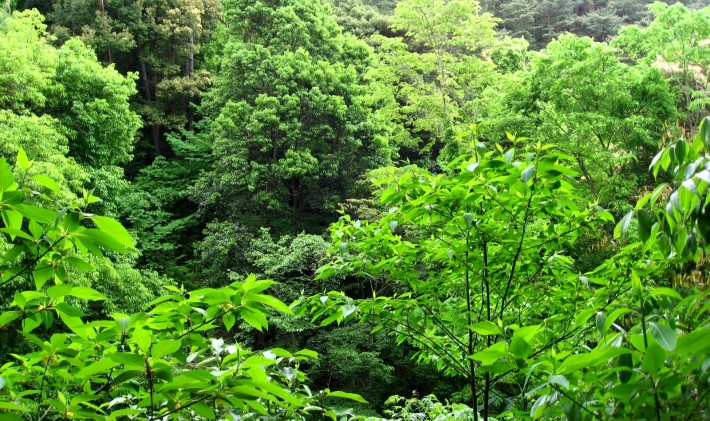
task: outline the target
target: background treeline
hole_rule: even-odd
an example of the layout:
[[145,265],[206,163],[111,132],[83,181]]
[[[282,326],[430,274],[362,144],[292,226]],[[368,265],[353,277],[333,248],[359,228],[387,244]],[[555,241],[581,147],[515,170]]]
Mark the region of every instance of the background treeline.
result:
[[[692,139],[709,110],[710,8],[701,0],[672,4],[639,0],[599,1],[351,0],[328,3],[317,0],[18,0],[5,3],[0,31],[0,152],[13,162],[20,148],[36,163],[30,170],[56,180],[60,205],[98,197],[90,212],[115,217],[129,229],[137,250],[90,262],[97,270],[76,275],[76,283],[93,287],[109,298],[104,304],[83,309],[93,317],[140,311],[167,287],[220,288],[251,273],[277,282],[271,293],[286,303],[336,289],[355,299],[413,291],[388,281],[441,270],[435,248],[425,249],[405,274],[348,266],[380,258],[363,247],[329,276],[315,276],[346,229],[337,225],[330,240],[326,231],[345,212],[355,221],[386,221],[392,232],[414,243],[425,240],[430,228],[387,220],[405,198],[389,194],[398,177],[416,167],[420,178],[456,180],[457,164],[472,158],[481,162],[500,152],[509,166],[537,143],[554,145],[567,170],[578,180],[554,179],[541,202],[567,194],[565,182],[575,184],[568,213],[549,212],[526,232],[542,236],[548,228],[580,217],[576,207],[601,206],[619,220],[660,183],[648,166],[664,164],[653,157],[679,138]],[[263,332],[245,321],[234,339],[252,348],[313,349],[321,358],[306,369],[313,386],[358,392],[371,403],[360,408],[361,414],[380,414],[389,395],[433,394],[457,402],[486,401],[486,415],[506,411],[515,380],[497,388],[494,396],[477,397],[470,386],[473,373],[438,377],[443,363],[421,353],[421,343],[391,335],[394,325],[370,334],[377,321],[320,328],[306,315],[278,315]],[[571,272],[582,273],[599,267],[627,244],[613,235],[613,226],[589,223],[570,240],[536,251],[541,258],[564,255]],[[659,266],[647,274],[663,287],[706,288],[706,261],[698,257],[707,241],[697,234],[693,256]],[[513,206],[514,197],[495,197],[476,206]],[[31,347],[3,340],[7,352]],[[679,169],[688,156],[672,155]],[[526,271],[535,268],[532,255],[526,257]],[[658,175],[676,189],[672,175]],[[706,164],[698,161],[686,180]],[[7,297],[17,285],[3,284]],[[704,216],[708,205],[693,203]],[[533,194],[519,185],[519,195]]]

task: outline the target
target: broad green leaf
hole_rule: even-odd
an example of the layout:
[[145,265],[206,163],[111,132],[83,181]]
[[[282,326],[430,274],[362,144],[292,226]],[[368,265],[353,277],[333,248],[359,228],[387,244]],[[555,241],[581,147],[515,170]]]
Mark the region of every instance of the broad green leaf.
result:
[[196,414],[203,418],[210,420],[216,419],[216,415],[214,409],[203,402],[199,402],[194,404],[190,407]]
[[653,297],[660,296],[667,296],[673,298],[677,300],[682,300],[682,296],[678,292],[673,289],[665,287],[658,287],[650,290],[648,294]]
[[344,392],[340,391],[335,391],[331,392],[327,392],[327,396],[330,397],[342,398],[351,400],[362,403],[368,403],[363,397],[357,394]]
[[349,305],[346,305],[341,308],[342,314],[342,318],[345,319],[352,314],[357,310],[357,306],[356,306],[352,304],[347,304]]
[[18,151],[16,162],[17,166],[24,171],[25,171],[29,170],[32,165],[32,163],[28,158],[23,148],[20,147]]
[[26,204],[22,204],[15,207],[27,218],[35,221],[42,224],[54,225],[57,220],[58,214],[57,212],[36,206]]
[[676,142],[674,151],[675,157],[679,164],[683,163],[687,154],[687,144],[685,140],[681,138]]
[[241,318],[247,323],[259,331],[263,331],[264,328],[268,328],[268,323],[265,314],[259,311],[255,311],[244,307],[240,313]]
[[228,332],[232,329],[236,322],[236,318],[233,312],[231,311],[227,311],[222,317],[222,324],[223,322],[225,328]]
[[40,174],[36,174],[30,178],[40,185],[48,189],[56,194],[60,194],[61,190],[59,186],[54,180],[47,176]]
[[652,336],[656,341],[659,345],[668,351],[672,351],[675,349],[677,341],[677,336],[674,330],[665,325],[654,322],[648,322],[648,329]]
[[152,346],[151,351],[151,356],[155,359],[159,359],[167,355],[169,355],[177,351],[181,346],[181,341],[177,340],[160,340]]
[[314,351],[306,349],[303,349],[296,352],[295,351],[295,355],[300,355],[304,356],[308,358],[317,359],[318,357],[318,353]]
[[70,256],[63,259],[63,262],[72,266],[81,271],[88,272],[95,270],[95,267],[87,262],[77,257]]
[[616,226],[614,230],[614,238],[618,239],[622,237],[627,231],[632,219],[634,212],[630,211],[624,216]]
[[[0,409],[12,411],[28,412],[31,411],[31,408],[25,407],[21,405],[10,402],[4,401],[0,401]],[[11,418],[7,418],[10,419],[20,420],[24,418],[16,417],[12,416]]]
[[698,133],[696,136],[696,140],[698,140],[704,144],[705,148],[710,149],[710,117],[705,117],[701,122]]
[[18,311],[7,311],[0,314],[0,329],[4,327],[18,319],[22,316],[22,313]]
[[70,317],[75,318],[81,318],[85,316],[83,312],[75,307],[65,302],[62,302],[55,305],[56,310],[60,313],[62,313]]
[[118,365],[118,363],[108,358],[102,358],[78,371],[75,376],[79,378],[88,377],[100,372],[108,370]]
[[90,218],[98,228],[104,233],[110,236],[124,246],[128,248],[135,248],[129,233],[119,222],[111,218],[100,216],[94,216]]
[[282,313],[288,314],[292,314],[292,310],[284,303],[280,300],[275,297],[269,295],[263,294],[253,294],[248,297],[256,297],[258,302],[260,302]]
[[521,176],[520,176],[522,181],[527,184],[528,182],[532,177],[535,172],[536,167],[535,165],[531,165],[531,166],[525,169],[521,172]]
[[510,355],[506,348],[506,344],[503,342],[499,342],[483,350],[475,353],[471,356],[469,358],[479,361],[484,365],[492,365],[499,359]]
[[145,362],[144,358],[140,355],[133,353],[126,353],[121,352],[109,354],[109,358],[117,363],[122,364],[125,366],[130,366],[144,368],[145,366]]
[[502,331],[500,329],[495,323],[488,321],[483,321],[485,322],[476,323],[470,326],[469,325],[469,329],[475,332],[480,335],[502,335]]
[[96,229],[88,229],[82,228],[72,235],[78,237],[88,248],[91,245],[103,247],[103,248],[121,253],[125,253],[128,251],[126,247],[112,236],[103,231]]
[[549,375],[548,378],[548,383],[552,384],[556,384],[563,387],[564,389],[568,389],[570,385],[568,379],[563,375]]
[[107,300],[105,296],[92,288],[83,286],[75,286],[68,295],[70,295],[78,298],[93,301]]
[[645,209],[640,209],[637,214],[639,225],[639,235],[642,242],[646,243],[651,235],[653,224],[657,221],[653,214]]
[[15,179],[11,169],[8,164],[4,157],[0,157],[0,194],[12,189],[15,184]]
[[10,249],[6,252],[3,261],[6,263],[11,262],[15,260],[25,251],[26,247],[27,247],[25,243],[21,243],[23,244],[19,244],[15,245]]
[[42,289],[48,280],[53,276],[54,272],[54,268],[51,266],[46,266],[41,268],[33,270],[33,278],[37,289]]
[[621,368],[617,373],[617,377],[621,383],[627,383],[631,378],[633,374],[632,368],[633,362],[633,358],[632,354],[628,353],[619,356],[617,360],[617,367]]
[[643,359],[642,364],[643,369],[649,374],[655,376],[660,368],[664,366],[665,357],[666,355],[663,349],[656,343],[650,343],[646,350],[646,353]]
[[56,298],[65,296],[69,294],[73,288],[73,286],[69,284],[61,284],[59,285],[55,285],[47,289],[47,296],[51,298]]

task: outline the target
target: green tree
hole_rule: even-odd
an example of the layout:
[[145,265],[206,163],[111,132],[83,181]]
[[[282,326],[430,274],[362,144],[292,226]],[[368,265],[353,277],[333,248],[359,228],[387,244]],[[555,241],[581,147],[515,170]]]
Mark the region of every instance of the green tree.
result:
[[270,2],[225,2],[225,23],[229,32],[215,83],[204,109],[213,120],[212,129],[214,167],[202,180],[196,196],[201,208],[224,219],[237,222],[251,228],[271,225],[277,232],[321,229],[332,218],[339,203],[355,194],[356,180],[367,170],[388,162],[390,152],[386,122],[376,116],[364,97],[369,92],[363,78],[371,62],[371,51],[365,44],[343,34],[327,8],[316,0]]
[[[564,35],[550,43],[547,48],[532,57],[529,64],[530,73],[525,75],[521,88],[512,90],[506,100],[517,115],[512,117],[520,125],[514,129],[524,132],[537,132],[540,137],[558,145],[562,151],[574,157],[591,197],[616,208],[617,213],[625,212],[623,201],[629,202],[638,187],[646,182],[645,170],[656,150],[657,140],[664,135],[665,127],[676,115],[674,101],[668,84],[658,70],[648,66],[632,66],[621,63],[616,55],[616,51],[605,44],[572,35]],[[509,110],[501,109],[502,114],[510,116]],[[510,121],[506,118],[501,118],[502,125]]]
[[[118,69],[125,73],[134,72],[138,74],[140,101],[136,105],[148,128],[147,136],[151,141],[153,156],[164,153],[165,141],[163,132],[170,130],[191,129],[194,122],[194,107],[189,103],[198,101],[198,97],[210,82],[209,74],[200,68],[199,57],[201,45],[206,41],[217,24],[220,7],[216,0],[153,0],[138,2],[123,0],[100,1],[86,0],[55,0],[50,18],[53,32],[63,41],[71,36],[78,35],[106,62],[115,63]],[[149,148],[142,146],[141,153]]]
[[692,11],[679,3],[669,6],[663,3],[657,2],[649,7],[654,17],[648,27],[630,26],[623,29],[614,43],[633,58],[641,62],[658,68],[668,75],[677,92],[679,108],[687,114],[683,125],[686,130],[691,130],[698,126],[701,119],[710,112],[710,95],[708,91],[708,68],[710,68],[710,49],[707,41],[710,37],[710,7]]
[[409,133],[401,139],[403,157],[408,158],[428,157],[435,162],[442,148],[452,148],[444,156],[452,157],[457,155],[458,146],[454,140],[466,118],[464,116],[474,114],[470,107],[470,102],[490,80],[494,65],[482,55],[494,42],[494,30],[497,20],[489,14],[481,14],[479,4],[473,0],[449,1],[411,0],[398,3],[391,28],[406,35],[406,39],[375,37],[380,63],[372,77],[389,89],[397,105],[393,111],[393,119],[402,123]]
[[[406,342],[417,348],[417,361],[432,364],[448,375],[466,380],[473,413],[489,417],[502,409],[506,394],[506,384],[515,380],[504,375],[525,365],[526,358],[556,341],[540,330],[542,325],[568,326],[574,316],[574,297],[579,288],[579,278],[574,272],[572,259],[566,252],[584,232],[609,221],[611,217],[607,212],[577,205],[579,200],[567,178],[575,173],[566,167],[564,155],[549,151],[538,143],[537,147],[517,154],[513,148],[500,154],[490,152],[484,157],[456,163],[451,176],[434,175],[417,168],[411,168],[389,179],[389,188],[381,193],[382,204],[392,211],[375,224],[352,220],[347,215],[332,229],[334,244],[331,263],[321,269],[321,276],[346,273],[368,277],[373,297],[356,301],[334,293],[313,299],[323,305],[309,304],[301,308],[318,308],[313,317],[326,316],[323,325],[357,316],[364,321],[371,321],[397,337],[397,343]],[[497,411],[493,402],[501,402]]]
[[[27,353],[14,353],[12,361],[4,363],[0,369],[0,405],[5,417],[14,419],[71,418],[114,420],[126,418],[149,420],[188,416],[214,419],[218,416],[255,416],[259,418],[304,419],[314,413],[334,420],[348,412],[326,408],[325,399],[345,398],[365,402],[359,395],[326,390],[314,394],[304,383],[307,379],[298,367],[318,357],[314,351],[304,350],[292,353],[282,349],[254,351],[212,335],[216,329],[231,331],[239,318],[257,330],[268,329],[268,308],[290,313],[290,309],[281,301],[261,293],[274,283],[250,277],[219,289],[205,289],[189,292],[176,288],[150,303],[148,311],[129,314],[116,313],[107,319],[88,319],[82,308],[107,299],[98,290],[73,283],[75,272],[95,270],[90,261],[104,260],[104,252],[125,253],[133,248],[130,235],[115,219],[86,213],[89,200],[73,203],[60,211],[27,203],[33,194],[21,178],[17,180],[5,158],[0,156],[0,187],[3,240],[12,246],[3,253],[3,275],[0,287],[13,289],[4,304],[10,308],[0,314],[0,330],[17,328],[34,349]],[[33,165],[22,150],[17,156],[17,174],[25,171]]]

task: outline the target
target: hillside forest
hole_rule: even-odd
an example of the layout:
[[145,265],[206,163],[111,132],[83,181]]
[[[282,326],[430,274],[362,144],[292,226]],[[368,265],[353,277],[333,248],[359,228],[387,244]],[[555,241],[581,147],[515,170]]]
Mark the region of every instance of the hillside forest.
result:
[[706,0],[671,2],[626,0],[2,0],[0,12],[0,420],[540,420],[710,420],[710,94],[710,6]]

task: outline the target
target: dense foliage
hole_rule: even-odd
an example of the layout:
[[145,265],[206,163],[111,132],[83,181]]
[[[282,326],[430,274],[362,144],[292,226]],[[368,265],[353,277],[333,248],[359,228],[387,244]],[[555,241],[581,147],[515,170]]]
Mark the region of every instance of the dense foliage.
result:
[[6,0],[0,12],[0,275],[0,407],[0,419],[272,420],[549,419],[704,419],[710,417],[710,305],[707,280],[710,269],[710,129],[708,85],[710,7],[701,0],[670,4],[643,0],[578,1],[558,0],[258,0]]

